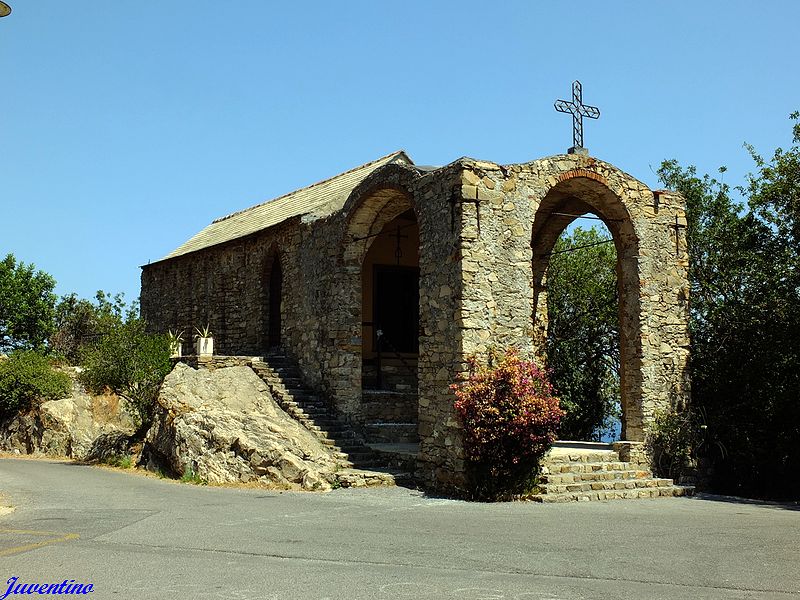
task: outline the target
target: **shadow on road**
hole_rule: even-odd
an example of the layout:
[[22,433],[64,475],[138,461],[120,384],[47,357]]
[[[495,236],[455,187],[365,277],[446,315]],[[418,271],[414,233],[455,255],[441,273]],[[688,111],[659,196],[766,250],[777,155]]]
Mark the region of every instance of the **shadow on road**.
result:
[[726,496],[703,493],[698,493],[691,499],[694,501],[709,501],[760,507],[777,509],[781,510],[800,511],[800,503],[796,502],[783,502],[764,500],[753,499],[731,496]]

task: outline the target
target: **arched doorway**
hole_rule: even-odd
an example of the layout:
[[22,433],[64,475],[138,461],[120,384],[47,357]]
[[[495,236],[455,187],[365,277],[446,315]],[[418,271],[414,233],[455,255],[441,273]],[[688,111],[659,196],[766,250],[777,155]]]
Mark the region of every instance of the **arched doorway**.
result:
[[419,231],[414,211],[409,209],[388,222],[374,238],[364,258],[361,271],[362,279],[362,324],[364,328],[362,336],[362,384],[365,389],[390,390],[411,392],[417,390],[417,361],[419,349]]
[[612,236],[599,217],[588,214],[578,216],[560,235],[551,251],[546,276],[548,323],[546,342],[546,359],[552,385],[566,414],[560,424],[559,435],[561,439],[594,442],[612,442],[621,439],[621,419],[619,368],[619,302],[616,272],[617,258]]
[[420,314],[419,309],[420,274],[419,267],[419,230],[416,213],[410,197],[401,190],[390,188],[374,191],[364,196],[350,217],[344,254],[344,263],[353,292],[353,306],[347,310],[359,315],[360,336],[352,338],[360,343],[351,347],[358,350],[357,364],[360,375],[360,404],[354,412],[363,426],[368,441],[372,443],[412,444],[418,442],[418,371]]
[[534,343],[543,355],[547,344],[548,321],[547,304],[547,271],[556,241],[565,229],[580,216],[588,214],[599,218],[611,234],[617,255],[616,265],[619,335],[619,380],[621,412],[621,439],[627,439],[628,431],[642,431],[641,390],[641,334],[638,263],[639,242],[626,208],[618,196],[604,184],[594,179],[579,176],[566,179],[553,186],[542,201],[536,213],[532,232],[534,303],[533,328]]
[[264,338],[267,351],[281,346],[283,285],[283,271],[278,251],[272,251],[266,260],[263,281],[263,286],[265,299],[264,306]]

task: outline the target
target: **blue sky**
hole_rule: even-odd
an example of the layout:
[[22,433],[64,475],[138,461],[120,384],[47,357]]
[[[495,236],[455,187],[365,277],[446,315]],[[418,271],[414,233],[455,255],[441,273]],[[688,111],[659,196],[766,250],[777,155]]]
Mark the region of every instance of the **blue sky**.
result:
[[726,181],[736,184],[753,165],[742,145],[747,140],[764,153],[790,144],[789,112],[800,109],[800,73],[797,43],[800,1],[604,2],[313,2],[146,0],[142,2],[6,0],[15,11],[0,21],[0,248],[50,273],[58,280],[57,292],[92,297],[97,288],[138,297],[140,265],[162,257],[215,218],[304,186],[401,148],[419,164],[441,165],[465,155],[502,163],[523,162],[565,151],[571,144],[571,119],[553,110],[554,100],[569,97],[572,80],[581,79],[586,103],[600,107],[601,119],[586,123],[585,143],[592,155],[613,163],[653,187],[660,187],[653,172],[664,158],[675,158],[709,173],[726,164]]

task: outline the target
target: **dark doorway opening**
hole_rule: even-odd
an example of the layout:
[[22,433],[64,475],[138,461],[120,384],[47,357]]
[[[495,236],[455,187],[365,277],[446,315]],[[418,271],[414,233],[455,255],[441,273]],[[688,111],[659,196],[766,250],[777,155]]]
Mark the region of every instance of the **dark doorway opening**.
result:
[[269,282],[269,301],[268,340],[268,347],[273,348],[281,345],[281,314],[282,292],[282,270],[280,261],[278,256],[276,255],[273,260],[270,271]]
[[383,444],[390,444],[393,452],[415,457],[418,450],[419,434],[418,362],[420,337],[420,292],[419,229],[415,213],[406,197],[399,195],[391,201],[373,207],[374,215],[364,214],[355,220],[361,227],[352,232],[356,250],[363,247],[363,253],[356,253],[360,259],[361,291],[360,309],[362,330],[361,345],[361,402],[358,418],[363,425],[364,437],[374,449]]
[[419,307],[419,268],[399,266],[375,265],[373,281],[374,289],[373,294],[374,336],[373,343],[375,348],[400,353],[418,353]]

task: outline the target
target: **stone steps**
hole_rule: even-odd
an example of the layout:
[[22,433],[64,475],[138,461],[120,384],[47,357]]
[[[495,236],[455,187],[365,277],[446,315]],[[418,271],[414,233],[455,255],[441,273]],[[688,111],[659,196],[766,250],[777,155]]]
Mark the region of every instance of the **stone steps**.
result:
[[[649,470],[629,469],[618,468],[620,469],[597,470],[578,472],[549,473],[540,477],[540,481],[545,484],[566,484],[605,481],[647,479],[653,477]],[[612,463],[607,466],[616,466]],[[621,467],[625,463],[620,463]]]
[[390,468],[399,470],[408,474],[413,473],[416,469],[417,458],[419,453],[419,443],[371,443],[367,445],[380,456],[380,462]]
[[262,361],[253,363],[252,368],[268,386],[274,398],[285,411],[319,439],[336,461],[339,468],[336,474],[341,487],[363,487],[377,485],[394,485],[396,481],[408,479],[408,474],[395,469],[380,458],[380,454],[371,449],[350,426],[331,412],[323,400],[303,384],[302,376],[295,363],[285,355],[267,355]]
[[[670,479],[655,477],[647,464],[643,446],[633,442],[620,442],[610,445],[569,442],[562,445],[556,444],[543,461],[539,493],[530,496],[531,500],[545,503],[671,497],[692,495],[695,489],[690,486],[678,486]],[[628,460],[621,460],[620,455],[624,456]]]
[[673,485],[673,481],[669,479],[655,478],[651,477],[640,479],[620,479],[605,481],[579,482],[562,484],[546,484],[547,493],[585,492],[606,490],[618,490],[642,488],[652,488],[669,487]]
[[639,488],[619,490],[588,491],[557,493],[546,493],[534,495],[530,499],[538,502],[549,503],[613,500],[628,499],[639,499],[689,496],[693,495],[693,488],[689,486],[678,486],[674,485],[666,487],[646,488]]
[[601,462],[556,463],[552,465],[548,465],[550,474],[566,473],[581,474],[590,474],[596,472],[635,471],[641,466],[636,463],[617,461],[609,461],[605,460]]
[[387,471],[387,472],[351,468],[347,469],[343,469],[337,473],[339,483],[342,488],[352,488],[379,486],[393,486],[401,482],[405,482],[409,477],[408,473]]
[[[402,392],[417,392],[417,359],[406,359],[405,364],[401,361],[384,357],[381,362],[381,389]],[[376,389],[378,381],[376,364],[365,363],[362,367],[362,386],[366,389]]]
[[365,425],[365,434],[370,443],[415,443],[418,439],[418,425],[414,423],[372,422]]
[[419,439],[418,427],[419,400],[415,389],[413,392],[390,390],[372,390],[364,389],[362,393],[362,409],[365,422],[364,433],[367,443],[417,443]]

